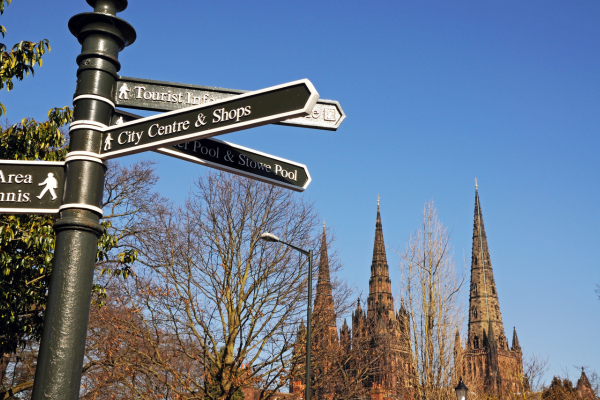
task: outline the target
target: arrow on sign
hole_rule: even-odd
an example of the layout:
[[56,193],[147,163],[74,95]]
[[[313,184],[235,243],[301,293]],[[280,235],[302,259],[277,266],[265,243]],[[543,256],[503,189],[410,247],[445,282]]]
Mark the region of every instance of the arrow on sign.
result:
[[65,178],[64,166],[66,162],[0,160],[0,213],[17,214],[33,213],[38,214],[53,214],[58,213],[63,195]]
[[[170,111],[213,102],[241,94],[248,93],[248,91],[177,83],[126,77],[118,77],[117,88],[114,99],[115,104],[122,107],[154,111]],[[277,124],[327,130],[337,130],[346,116],[338,101],[319,99],[309,115],[284,120]]]
[[[93,128],[103,132],[100,158],[107,159],[191,141],[277,122],[293,117],[306,115],[314,108],[319,96],[311,82],[305,79],[224,99],[210,103],[177,110],[106,128]],[[70,129],[90,128],[82,124]]]

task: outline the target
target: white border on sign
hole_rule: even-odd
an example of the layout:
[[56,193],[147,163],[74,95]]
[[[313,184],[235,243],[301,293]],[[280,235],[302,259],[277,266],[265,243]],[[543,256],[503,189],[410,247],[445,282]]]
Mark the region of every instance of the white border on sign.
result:
[[43,165],[60,166],[64,166],[66,162],[62,161],[41,161],[21,160],[0,160],[0,165],[5,164],[31,165]]
[[[303,79],[271,87],[219,100],[214,102],[167,112],[140,119],[135,120],[118,125],[96,130],[103,132],[116,129],[118,130],[125,129],[130,126],[151,121],[173,115],[188,113],[206,108],[213,107],[218,104],[236,101],[243,98],[257,95],[263,93],[301,84],[305,84],[309,91],[310,95],[304,107],[298,110],[269,116],[249,121],[241,122],[232,125],[210,129],[185,135],[157,141],[104,154],[98,156],[103,159],[109,159],[117,157],[121,154],[133,154],[147,150],[152,150],[165,145],[173,145],[199,139],[240,130],[245,127],[249,128],[256,125],[260,125],[275,120],[282,120],[306,114],[313,109],[319,98],[318,93],[312,84],[308,79]],[[84,126],[79,126],[76,128],[81,128]]]
[[0,213],[5,214],[59,214],[59,208],[53,209],[27,208],[0,208]]
[[306,165],[262,152],[228,142],[216,139],[209,139],[209,140],[226,144],[226,145],[252,153],[265,157],[288,163],[297,167],[305,170],[308,178],[305,184],[301,187],[289,184],[241,170],[229,167],[199,158],[183,153],[166,148],[158,148],[153,151],[178,158],[186,161],[190,161],[197,164],[204,165],[221,170],[267,183],[276,185],[299,192],[303,192],[308,187],[312,180],[310,174]]
[[[28,208],[8,208],[0,207],[0,213],[13,214],[58,214],[59,208],[54,209]],[[44,165],[60,167],[59,166],[65,167],[66,162],[60,161],[41,161],[19,160],[0,160],[0,166],[3,164],[30,165]]]

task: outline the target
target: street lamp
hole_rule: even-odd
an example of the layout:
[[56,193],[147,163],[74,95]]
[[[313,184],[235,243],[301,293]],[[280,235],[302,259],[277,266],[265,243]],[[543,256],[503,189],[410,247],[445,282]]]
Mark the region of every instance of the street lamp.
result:
[[307,329],[306,352],[306,389],[305,400],[310,400],[310,380],[311,358],[311,336],[312,314],[311,308],[312,292],[312,269],[313,251],[312,249],[307,251],[285,242],[279,239],[277,236],[267,232],[261,233],[260,239],[270,242],[278,242],[290,247],[307,256],[309,265],[308,270],[308,294],[307,317]]
[[459,381],[458,385],[455,389],[457,400],[466,400],[467,398],[468,393],[468,389],[464,383],[463,384],[462,377],[461,377]]

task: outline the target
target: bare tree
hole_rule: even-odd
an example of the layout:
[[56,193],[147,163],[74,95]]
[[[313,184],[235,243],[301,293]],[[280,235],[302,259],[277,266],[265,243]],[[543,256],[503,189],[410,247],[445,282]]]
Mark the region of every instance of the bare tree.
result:
[[545,373],[548,369],[548,357],[542,357],[541,355],[532,354],[524,356],[523,365],[523,373],[524,377],[520,379],[522,392],[524,398],[528,398],[528,393],[536,393],[541,391],[543,386],[543,378]]
[[141,343],[120,345],[135,351],[142,362],[132,365],[137,376],[150,377],[174,398],[235,399],[242,390],[252,389],[254,398],[268,398],[286,384],[290,371],[291,351],[299,321],[303,317],[306,303],[307,271],[306,258],[288,247],[259,240],[260,233],[268,231],[299,247],[312,248],[315,243],[312,233],[317,221],[313,206],[287,190],[224,173],[210,173],[204,178],[200,178],[188,201],[180,209],[168,203],[157,204],[156,208],[138,228],[134,245],[139,253],[139,263],[135,276],[122,282],[127,305],[136,316],[119,323],[127,323]]
[[453,388],[453,356],[455,333],[463,323],[464,315],[459,293],[464,283],[464,275],[460,276],[455,267],[449,235],[446,229],[438,219],[434,205],[432,201],[425,203],[423,214],[422,225],[410,238],[406,250],[401,256],[400,266],[402,274],[401,291],[408,310],[411,326],[411,342],[414,366],[416,371],[418,397],[424,399],[450,399],[454,397]]

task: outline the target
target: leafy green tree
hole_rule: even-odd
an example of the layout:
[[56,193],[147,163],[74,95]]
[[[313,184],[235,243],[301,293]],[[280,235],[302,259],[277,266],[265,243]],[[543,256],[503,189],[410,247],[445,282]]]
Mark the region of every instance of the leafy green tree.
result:
[[[8,92],[13,89],[13,79],[23,80],[28,74],[34,75],[34,68],[36,64],[40,67],[42,66],[42,57],[46,51],[50,51],[49,41],[45,39],[37,43],[29,41],[22,41],[14,45],[9,52],[5,44],[0,43],[0,74],[1,80],[0,85],[0,89],[6,87]],[[4,14],[4,8],[11,3],[11,0],[0,0],[0,15]],[[0,101],[0,116],[6,114],[6,108]],[[6,28],[0,25],[0,32],[4,38],[6,33]]]

